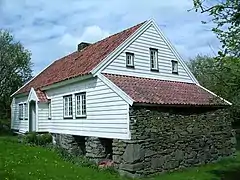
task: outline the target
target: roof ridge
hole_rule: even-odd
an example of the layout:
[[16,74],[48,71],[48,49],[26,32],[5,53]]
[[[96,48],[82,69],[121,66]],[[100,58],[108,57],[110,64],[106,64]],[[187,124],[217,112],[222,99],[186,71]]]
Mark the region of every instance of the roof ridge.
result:
[[135,27],[142,25],[146,22],[148,21],[146,20],[142,22],[137,24],[137,25],[132,26],[127,28],[128,29],[124,29],[114,34],[108,36],[103,39],[97,41],[92,44],[91,44],[85,48],[81,51],[77,51],[77,50],[70,53],[63,57],[56,60],[54,61],[58,61],[63,59],[73,54],[74,53],[79,53],[79,56],[74,59],[78,59],[81,54],[86,50],[92,46],[97,44],[98,43],[103,41],[111,37],[119,35],[119,34],[129,30]]
[[113,74],[109,73],[103,73],[103,75],[119,76],[122,77],[128,77],[140,79],[156,80],[159,81],[171,82],[178,83],[188,84],[192,84],[196,85],[196,83],[183,82],[177,81],[165,80],[152,78],[140,77],[128,75]]
[[133,26],[129,27],[126,29],[124,29],[114,34],[108,36],[103,39],[98,41],[93,44],[90,45],[90,46],[102,41],[106,39],[119,34],[129,30],[135,27],[142,25],[146,22],[148,22],[146,21],[148,20],[144,21]]
[[91,44],[85,48],[84,49],[84,50],[80,52],[81,51],[74,50],[76,51],[71,52],[68,54],[62,57],[57,59],[57,60],[51,62],[53,63],[57,61],[63,60],[64,59],[70,56],[75,53],[79,53],[77,57],[73,59],[75,59],[75,60],[79,58],[83,52],[91,46],[95,45],[100,42],[105,40],[113,36],[115,36],[119,34],[124,32],[125,31],[130,30],[132,28],[142,25],[146,22],[148,21],[146,20],[142,22],[137,24],[137,25],[132,26],[128,28],[118,32],[114,34],[110,35],[106,37],[105,38],[93,43],[94,44]]

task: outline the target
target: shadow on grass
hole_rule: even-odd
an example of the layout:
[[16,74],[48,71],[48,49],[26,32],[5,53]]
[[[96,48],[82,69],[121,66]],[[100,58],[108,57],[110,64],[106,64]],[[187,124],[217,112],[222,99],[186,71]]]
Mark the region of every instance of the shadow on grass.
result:
[[[238,159],[232,161],[232,166],[226,167],[223,171],[222,169],[220,170],[214,170],[210,172],[213,174],[214,174],[222,180],[239,180],[240,178],[240,160]],[[236,136],[237,143],[236,146],[236,150],[239,151],[240,151],[240,136],[238,133]]]
[[240,178],[240,166],[238,167],[236,167],[230,170],[214,170],[210,172],[214,174],[222,180],[239,180]]

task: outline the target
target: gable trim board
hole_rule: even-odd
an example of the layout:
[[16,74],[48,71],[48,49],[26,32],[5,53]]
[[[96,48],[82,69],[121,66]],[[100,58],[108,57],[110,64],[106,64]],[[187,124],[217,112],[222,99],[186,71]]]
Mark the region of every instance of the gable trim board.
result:
[[123,51],[125,49],[139,37],[152,25],[153,25],[159,35],[170,49],[172,52],[176,57],[179,62],[183,67],[183,68],[191,79],[195,84],[199,84],[198,82],[185,63],[179,54],[171,43],[165,36],[156,23],[152,18],[151,20],[147,21],[134,33],[114,51],[113,52],[113,53],[106,57],[106,59],[101,62],[96,68],[91,71],[92,74],[95,75],[99,72],[104,71],[104,69],[112,63]]
[[231,106],[232,106],[232,103],[221,97],[211,91],[204,87],[199,84],[197,84],[198,86],[211,94],[217,98],[219,98],[226,103]]
[[35,88],[31,88],[30,93],[29,91],[27,102],[29,102],[33,100],[37,102],[39,101],[39,99],[34,89]]
[[148,27],[151,23],[151,21],[146,21],[142,26],[129,37],[119,46],[111,53],[100,63],[90,72],[94,75],[101,71],[111,63],[121,52],[124,48],[140,36],[142,32],[144,32]]
[[96,75],[110,88],[114,91],[125,101],[130,105],[132,106],[132,105],[134,101],[132,98],[123,91],[110,80],[103,75],[101,74]]
[[178,60],[181,64],[185,70],[191,78],[192,79],[194,83],[199,84],[199,83],[190,70],[187,66],[186,64],[180,55],[172,44],[168,39],[163,33],[161,29],[159,27],[153,19],[152,22],[152,23],[155,28],[159,34],[163,39],[165,42],[169,47],[173,53],[177,58]]

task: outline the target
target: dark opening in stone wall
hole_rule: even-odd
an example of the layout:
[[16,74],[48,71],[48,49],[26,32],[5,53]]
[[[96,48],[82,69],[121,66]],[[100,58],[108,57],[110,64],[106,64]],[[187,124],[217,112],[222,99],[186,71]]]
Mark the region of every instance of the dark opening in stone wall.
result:
[[112,159],[113,152],[112,145],[113,140],[111,139],[103,138],[99,138],[100,141],[105,150],[106,158],[107,159]]
[[73,136],[74,140],[75,139],[77,146],[78,146],[81,153],[81,155],[85,155],[86,153],[86,140],[85,136]]

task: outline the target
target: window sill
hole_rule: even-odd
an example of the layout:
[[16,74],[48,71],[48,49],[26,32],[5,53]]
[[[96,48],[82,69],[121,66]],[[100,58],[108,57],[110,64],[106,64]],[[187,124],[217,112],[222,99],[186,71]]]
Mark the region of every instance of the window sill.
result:
[[151,69],[151,71],[155,72],[159,72],[159,69]]
[[127,68],[135,69],[134,65],[126,65]]
[[76,119],[80,119],[88,117],[85,115],[82,116],[76,116]]
[[73,117],[62,117],[65,119],[73,119]]

